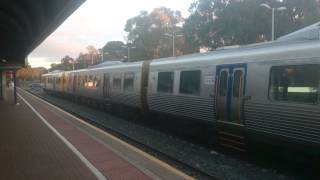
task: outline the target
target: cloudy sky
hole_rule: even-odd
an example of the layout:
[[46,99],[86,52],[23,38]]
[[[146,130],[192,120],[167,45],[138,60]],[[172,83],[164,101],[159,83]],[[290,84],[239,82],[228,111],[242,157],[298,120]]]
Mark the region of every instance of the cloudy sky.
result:
[[60,59],[66,55],[73,57],[77,57],[80,52],[85,52],[88,45],[92,45],[99,49],[109,41],[119,40],[124,42],[124,37],[126,34],[124,31],[126,20],[139,14],[141,10],[147,10],[149,13],[153,8],[164,6],[172,9],[173,10],[180,10],[185,18],[188,16],[188,9],[191,3],[196,0],[88,0],[77,10],[53,33],[28,56],[28,62],[33,67],[37,67],[42,66],[48,68],[52,63],[59,62]]

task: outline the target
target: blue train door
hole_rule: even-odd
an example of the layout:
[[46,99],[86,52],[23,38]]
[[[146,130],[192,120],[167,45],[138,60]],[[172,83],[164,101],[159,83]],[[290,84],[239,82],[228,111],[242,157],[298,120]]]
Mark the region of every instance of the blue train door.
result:
[[217,78],[218,80],[216,96],[217,100],[216,108],[217,116],[218,120],[228,122],[239,124],[243,124],[243,120],[241,115],[241,111],[243,98],[245,94],[245,88],[246,82],[245,84],[246,74],[246,64],[233,64],[231,65],[225,65],[217,66]]

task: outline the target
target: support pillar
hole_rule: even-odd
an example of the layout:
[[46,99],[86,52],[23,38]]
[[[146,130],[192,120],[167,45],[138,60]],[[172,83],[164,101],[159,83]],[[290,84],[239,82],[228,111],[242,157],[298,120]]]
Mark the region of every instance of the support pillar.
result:
[[12,72],[13,76],[13,86],[14,100],[14,104],[17,105],[18,104],[17,100],[17,96],[16,83],[16,71],[15,70]]
[[0,71],[0,100],[3,100],[2,93],[3,95],[2,91],[3,93],[2,79],[2,71]]
[[7,87],[6,82],[6,71],[1,71],[0,74],[1,78],[0,79],[1,79],[0,84],[1,82],[1,92],[0,97],[1,95],[1,100],[7,100],[6,87]]

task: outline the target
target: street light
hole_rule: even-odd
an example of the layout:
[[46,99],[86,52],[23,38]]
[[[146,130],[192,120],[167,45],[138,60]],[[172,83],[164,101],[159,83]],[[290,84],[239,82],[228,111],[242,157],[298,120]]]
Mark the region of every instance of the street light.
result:
[[175,37],[180,37],[184,36],[181,34],[177,34],[179,35],[175,34],[174,30],[172,33],[173,34],[166,33],[163,35],[170,37],[172,37],[172,47],[173,45],[172,52],[172,56],[175,57]]
[[75,69],[75,63],[77,63],[77,61],[73,59],[72,59],[68,61],[71,65],[72,63],[72,71],[76,70]]
[[286,10],[287,8],[283,6],[281,7],[275,8],[271,8],[268,4],[264,3],[260,4],[261,7],[266,7],[264,8],[271,9],[272,11],[272,36],[271,40],[274,41],[274,12],[275,10],[280,11]]
[[109,53],[108,52],[104,52],[102,49],[100,53],[101,53],[101,63],[105,62],[104,61],[104,55],[108,55]]
[[128,63],[130,60],[130,49],[132,49],[137,48],[133,46],[129,46],[127,43],[127,45],[123,45],[122,47],[127,48],[127,59]]
[[93,65],[93,53],[91,53],[91,65]]

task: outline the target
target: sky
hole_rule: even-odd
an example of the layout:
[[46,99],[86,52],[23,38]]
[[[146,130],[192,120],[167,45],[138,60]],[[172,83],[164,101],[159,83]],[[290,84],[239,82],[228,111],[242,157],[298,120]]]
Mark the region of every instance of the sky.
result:
[[124,29],[127,19],[128,19],[138,15],[142,9],[150,12],[155,8],[163,6],[175,10],[181,11],[184,17],[189,17],[188,9],[191,3],[196,0],[87,0],[53,32],[50,36],[37,47],[34,51],[29,54],[28,59],[29,64],[33,67],[44,67],[49,68],[51,63],[59,63],[61,58],[67,55],[76,58],[80,52],[86,52],[86,47],[91,44],[97,48],[101,48],[109,41],[124,41],[125,32]]

